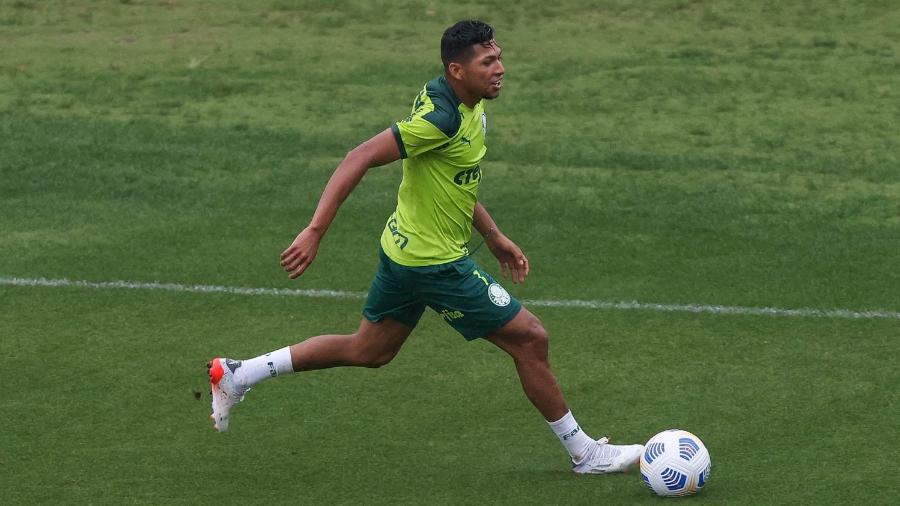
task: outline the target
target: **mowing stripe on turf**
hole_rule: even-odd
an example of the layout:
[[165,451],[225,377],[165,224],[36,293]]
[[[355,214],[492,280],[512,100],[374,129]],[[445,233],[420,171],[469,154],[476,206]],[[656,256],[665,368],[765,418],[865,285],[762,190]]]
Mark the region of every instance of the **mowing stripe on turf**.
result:
[[[532,306],[578,308],[601,310],[643,310],[647,311],[772,316],[865,319],[900,319],[900,312],[876,310],[821,309],[806,308],[794,309],[766,307],[723,306],[715,305],[650,303],[633,301],[571,300],[534,300],[524,299],[523,303]],[[97,282],[78,280],[35,278],[0,277],[0,285],[40,287],[77,287],[97,289],[113,289],[158,290],[176,292],[207,293],[220,293],[240,295],[258,295],[288,297],[296,297],[362,299],[367,295],[363,292],[320,289],[290,289],[235,287],[211,285],[192,285],[172,283],[117,281]]]

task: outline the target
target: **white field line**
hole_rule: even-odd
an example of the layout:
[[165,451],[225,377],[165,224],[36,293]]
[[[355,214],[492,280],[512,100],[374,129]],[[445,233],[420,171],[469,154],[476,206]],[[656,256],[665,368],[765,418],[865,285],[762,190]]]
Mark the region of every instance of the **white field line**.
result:
[[111,289],[154,290],[177,292],[204,293],[221,293],[243,295],[264,295],[285,297],[342,298],[360,299],[365,297],[366,293],[334,290],[298,289],[256,288],[235,287],[208,285],[190,285],[171,283],[117,281],[95,282],[78,280],[33,278],[0,277],[0,285],[43,287],[78,287],[100,289]]
[[[631,301],[575,300],[536,300],[524,299],[523,303],[530,306],[577,308],[600,310],[638,310],[664,312],[795,317],[835,318],[856,319],[893,319],[900,320],[900,312],[875,310],[823,309],[804,308],[792,309],[769,307],[752,307],[685,304],[666,304]],[[342,299],[363,299],[367,295],[363,292],[316,289],[288,289],[235,287],[211,285],[192,285],[172,283],[156,283],[121,281],[96,282],[79,280],[35,278],[0,277],[0,285],[32,287],[75,287],[101,289],[157,290],[175,292],[204,293],[217,293],[258,296],[298,297]]]

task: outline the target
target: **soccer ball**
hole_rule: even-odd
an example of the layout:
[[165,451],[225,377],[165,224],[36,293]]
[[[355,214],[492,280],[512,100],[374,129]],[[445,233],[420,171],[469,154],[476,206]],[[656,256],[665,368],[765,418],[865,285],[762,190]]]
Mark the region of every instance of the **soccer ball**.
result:
[[704,487],[708,481],[711,468],[711,461],[709,453],[703,442],[695,434],[679,429],[671,429],[656,434],[646,444],[640,459],[640,469],[644,483],[659,496],[680,496],[694,494]]

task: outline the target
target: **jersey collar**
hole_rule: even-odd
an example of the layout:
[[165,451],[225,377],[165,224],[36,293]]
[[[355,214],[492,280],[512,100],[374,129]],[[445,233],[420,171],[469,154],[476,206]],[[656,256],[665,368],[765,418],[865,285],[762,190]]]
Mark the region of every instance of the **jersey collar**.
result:
[[440,75],[437,80],[440,84],[446,91],[454,106],[458,109],[461,104],[464,107],[468,110],[474,110],[475,107],[471,108],[464,104],[458,97],[450,84],[446,80],[444,75]]

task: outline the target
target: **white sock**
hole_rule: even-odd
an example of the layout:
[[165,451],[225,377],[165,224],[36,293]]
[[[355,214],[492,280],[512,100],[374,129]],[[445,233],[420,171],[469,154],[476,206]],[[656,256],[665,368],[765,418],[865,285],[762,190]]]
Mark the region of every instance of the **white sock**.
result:
[[580,427],[570,411],[560,419],[554,422],[548,422],[552,430],[559,438],[571,457],[576,462],[581,461],[595,441],[587,435]]
[[248,388],[267,378],[292,373],[293,371],[290,349],[288,346],[251,359],[243,360],[240,367],[235,370],[235,379]]

